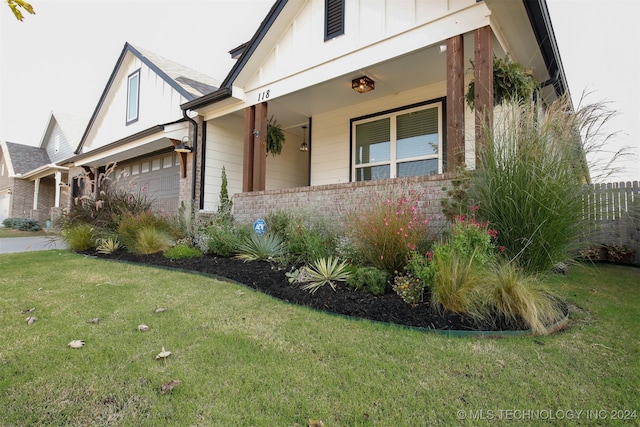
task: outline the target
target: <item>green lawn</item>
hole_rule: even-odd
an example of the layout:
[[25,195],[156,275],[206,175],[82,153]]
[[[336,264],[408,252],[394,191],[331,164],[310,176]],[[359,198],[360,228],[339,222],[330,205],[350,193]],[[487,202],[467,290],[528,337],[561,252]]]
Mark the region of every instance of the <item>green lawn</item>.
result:
[[25,237],[46,236],[51,235],[55,234],[55,233],[44,230],[39,231],[35,232],[31,231],[23,231],[4,227],[0,227],[0,238],[17,237]]
[[[310,418],[324,421],[325,426],[530,425],[552,417],[552,425],[638,425],[640,362],[640,269],[605,265],[590,269],[575,267],[554,286],[572,305],[569,329],[551,336],[498,339],[453,338],[392,326],[333,316],[284,303],[236,284],[220,282],[200,275],[93,259],[62,250],[0,255],[0,426],[52,425],[171,426],[306,426]],[[182,382],[171,392],[160,394],[161,384],[178,379]],[[76,339],[87,342],[82,349],[73,349],[66,345]],[[155,360],[163,346],[173,354],[165,360]],[[625,421],[610,420],[617,415],[636,418]],[[25,320],[31,314],[39,319],[29,326]],[[138,324],[149,325],[149,332],[138,332]],[[97,316],[103,319],[99,324],[86,323]],[[20,313],[35,306],[33,314]],[[169,309],[156,314],[157,307]]]

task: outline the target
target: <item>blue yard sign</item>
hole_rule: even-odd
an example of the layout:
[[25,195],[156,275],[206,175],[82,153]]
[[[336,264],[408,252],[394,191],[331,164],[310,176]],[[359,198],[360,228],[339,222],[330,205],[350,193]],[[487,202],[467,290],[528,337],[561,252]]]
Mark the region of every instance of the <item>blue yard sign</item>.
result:
[[258,236],[262,235],[266,232],[267,228],[266,222],[262,219],[259,219],[254,222],[253,226],[254,230]]

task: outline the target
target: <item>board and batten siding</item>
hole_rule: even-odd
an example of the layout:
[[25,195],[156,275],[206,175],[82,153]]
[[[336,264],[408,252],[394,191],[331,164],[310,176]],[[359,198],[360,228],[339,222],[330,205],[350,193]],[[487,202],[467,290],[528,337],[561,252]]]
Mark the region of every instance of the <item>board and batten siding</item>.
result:
[[[46,151],[52,163],[54,163],[72,157],[79,141],[68,141],[60,125],[56,122],[46,143]],[[77,145],[73,146],[72,147],[72,143]],[[56,145],[56,139],[58,140]]]
[[[473,12],[474,8],[481,9],[486,7],[475,0],[431,0],[427,2],[420,0],[358,0],[345,2],[345,33],[328,41],[324,41],[324,10],[325,0],[309,0],[294,16],[288,17],[279,39],[271,41],[269,52],[259,50],[253,55],[262,56],[260,68],[246,81],[239,82],[247,92],[315,69],[314,75],[325,79],[334,78],[343,73],[345,69],[356,69],[388,59],[390,48],[397,56],[425,47],[425,37],[433,35],[436,40],[442,40],[452,35],[470,31],[478,26],[474,19],[486,19],[486,13]],[[384,48],[383,44],[405,34],[403,41],[393,42]],[[451,17],[450,22],[445,22],[444,17]],[[430,26],[429,31],[424,31],[423,26]],[[311,75],[302,80],[309,81]],[[275,93],[285,93],[282,89]]]
[[[351,119],[411,105],[427,101],[435,100],[446,96],[446,83],[442,82],[437,84],[431,85],[369,102],[364,102],[314,116],[313,123],[311,185],[321,185],[343,183],[349,182],[349,173],[351,166],[349,162],[351,145],[350,132]],[[467,147],[473,146],[473,141],[468,139],[473,138],[473,134],[468,134],[466,143]],[[446,121],[443,121],[442,133],[445,129]]]
[[[243,172],[243,118],[235,115],[230,115],[223,118],[207,121],[207,145],[205,170],[204,211],[217,211],[222,181],[222,171],[223,165],[227,176],[228,186],[227,190],[230,196],[242,192]],[[266,183],[266,189],[275,189],[306,186],[308,182],[308,152],[304,153],[299,151],[300,137],[295,136],[285,130],[285,141],[281,154],[276,156],[267,154]]]
[[[160,124],[172,122],[181,118],[181,112],[180,105],[188,100],[183,97],[164,80],[132,54],[128,53],[118,73],[90,132],[83,148],[83,152],[88,152]],[[140,68],[138,120],[127,125],[126,119],[128,76]]]

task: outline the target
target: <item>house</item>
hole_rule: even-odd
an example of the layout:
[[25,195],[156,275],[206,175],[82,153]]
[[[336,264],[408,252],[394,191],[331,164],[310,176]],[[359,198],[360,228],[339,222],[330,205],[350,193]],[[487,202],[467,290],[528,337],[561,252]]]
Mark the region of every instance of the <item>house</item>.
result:
[[120,188],[126,188],[130,191],[143,193],[153,202],[154,208],[158,211],[174,214],[183,201],[188,207],[192,197],[187,177],[192,175],[194,154],[188,148],[177,153],[176,147],[189,146],[189,123],[194,120],[180,109],[180,105],[217,90],[219,82],[209,77],[129,43],[125,43],[120,55],[75,150],[64,164],[69,169],[71,196],[76,197],[83,193],[87,177],[92,183],[105,175]]
[[[528,67],[542,87],[537,102],[550,103],[567,91],[567,85],[545,0],[315,0],[297,1],[277,0],[250,41],[230,52],[237,61],[217,90],[180,104],[185,115],[197,114],[197,139],[193,147],[201,156],[193,192],[195,205],[203,212],[216,211],[223,167],[227,173],[229,194],[234,194],[234,215],[248,222],[273,210],[312,206],[325,211],[335,211],[340,197],[347,193],[351,204],[367,203],[367,195],[405,179],[429,189],[433,196],[425,202],[436,212],[442,180],[458,166],[474,167],[475,129],[493,117],[493,56],[510,58]],[[268,121],[273,117],[285,132],[284,151],[279,157],[265,154]],[[473,78],[476,86],[473,112],[465,103],[466,87]]]
[[51,112],[39,145],[33,146],[0,141],[0,223],[7,217],[20,217],[38,220],[42,226],[55,219],[67,202],[64,192],[64,185],[67,181],[68,168],[57,164],[72,155],[73,148],[80,138],[87,121],[70,115],[58,112]]

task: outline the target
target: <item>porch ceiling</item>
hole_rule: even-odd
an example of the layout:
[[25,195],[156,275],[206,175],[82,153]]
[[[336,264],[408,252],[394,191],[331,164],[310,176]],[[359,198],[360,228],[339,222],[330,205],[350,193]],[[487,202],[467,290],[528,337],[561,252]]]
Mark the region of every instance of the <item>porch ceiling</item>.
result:
[[[307,123],[308,117],[354,104],[373,100],[393,95],[426,85],[433,84],[446,78],[446,53],[441,53],[438,44],[391,60],[354,70],[339,77],[269,101],[269,116],[273,115],[283,128],[294,134],[302,134],[301,126]],[[361,94],[356,92],[351,88],[351,80],[364,75],[368,76],[375,81],[375,90]],[[473,47],[468,42],[464,48],[472,54]]]

